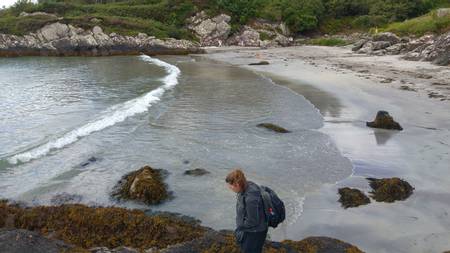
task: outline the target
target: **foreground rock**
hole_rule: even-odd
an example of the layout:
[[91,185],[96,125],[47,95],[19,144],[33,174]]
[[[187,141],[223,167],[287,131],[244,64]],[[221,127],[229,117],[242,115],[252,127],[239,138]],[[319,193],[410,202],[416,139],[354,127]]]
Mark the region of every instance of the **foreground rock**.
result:
[[394,177],[395,178],[384,178],[382,179],[368,178],[370,185],[373,190],[371,193],[371,197],[375,199],[376,201],[381,202],[393,202],[399,200],[404,200],[408,198],[413,192],[414,188],[407,182],[398,178]]
[[210,173],[210,172],[202,168],[195,168],[197,169],[187,170],[184,172],[184,175],[199,176],[205,175]]
[[404,54],[403,58],[408,60],[423,61],[430,61],[435,64],[443,66],[446,66],[450,64],[450,32],[448,32],[439,36],[431,35],[425,35],[417,39],[401,38],[394,34],[389,32],[381,33],[375,35],[371,38],[361,40],[355,43],[352,50],[360,53],[374,55],[393,55]]
[[265,128],[272,131],[279,133],[289,133],[290,131],[284,128],[274,124],[270,123],[261,123],[257,125],[257,127],[264,128]]
[[386,129],[399,130],[403,130],[403,129],[400,125],[400,124],[393,120],[392,115],[391,117],[387,111],[378,111],[375,120],[371,122],[366,122],[367,127],[378,128]]
[[[238,246],[235,242],[233,233],[228,231],[217,231],[201,226],[196,222],[186,222],[172,215],[162,215],[154,214],[150,216],[139,210],[128,210],[123,208],[105,207],[89,207],[82,205],[45,206],[29,207],[20,207],[0,201],[0,228],[11,227],[7,230],[0,230],[0,252],[63,252],[67,249],[71,252],[87,252],[118,253],[133,252],[172,253],[181,252],[186,253],[209,252],[239,252]],[[310,237],[300,241],[266,242],[264,252],[269,253],[282,252],[289,253],[304,252],[333,253],[363,252],[356,247],[336,239],[325,237]],[[34,231],[19,230],[18,227]]]
[[4,228],[0,230],[0,252],[15,253],[24,253],[28,252],[39,253],[58,253],[70,250],[74,247],[59,240],[51,239],[45,237],[39,233],[22,229],[10,229]]
[[163,181],[163,171],[161,170],[154,169],[149,166],[145,166],[137,171],[134,171],[124,176],[118,183],[115,187],[113,191],[112,196],[117,198],[120,200],[134,200],[142,202],[146,204],[158,204],[169,198],[169,193],[167,189],[167,185]]
[[365,205],[370,203],[370,200],[364,193],[357,189],[352,189],[348,187],[344,187],[346,188],[340,188],[338,191],[340,195],[340,197],[339,201],[345,209],[346,208],[353,207],[357,207],[361,205]]
[[[336,239],[325,237],[309,237],[300,241],[295,241],[287,240],[280,242],[276,242],[266,241],[263,252],[268,253],[305,253],[303,252],[326,253],[330,252],[337,253],[348,253],[350,252],[359,253],[363,252],[354,246]],[[166,249],[160,251],[160,253],[186,253],[209,252],[223,252],[236,253],[240,252],[238,245],[234,242],[234,237],[231,232],[210,230],[202,237],[189,242],[182,243],[178,245],[171,246]]]
[[87,30],[58,22],[44,26],[35,32],[24,36],[20,36],[5,34],[0,34],[0,56],[97,56],[133,54],[138,54],[143,53],[151,55],[162,54],[178,54],[199,53],[203,52],[198,43],[185,40],[167,39],[157,39],[142,33],[135,37],[129,36],[123,36],[115,33],[105,34],[100,26],[96,26],[91,30]]

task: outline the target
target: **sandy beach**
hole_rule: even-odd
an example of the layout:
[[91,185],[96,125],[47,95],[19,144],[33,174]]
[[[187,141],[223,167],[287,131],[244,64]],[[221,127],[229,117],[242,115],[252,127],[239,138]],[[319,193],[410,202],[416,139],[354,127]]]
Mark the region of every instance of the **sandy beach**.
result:
[[[286,234],[296,234],[295,240],[314,235],[330,236],[352,243],[367,252],[442,252],[450,249],[450,219],[450,179],[449,174],[450,152],[450,68],[435,66],[427,62],[416,62],[403,60],[398,56],[371,56],[354,54],[348,47],[335,47],[301,46],[297,47],[267,49],[245,48],[208,48],[207,58],[250,69],[306,98],[321,112],[325,122],[324,127],[318,130],[330,136],[343,154],[353,162],[353,173],[334,184],[325,185],[317,191],[306,193],[302,215],[291,225],[271,232],[271,239],[279,240],[286,239]],[[405,179],[415,187],[414,194],[406,200],[389,203],[372,202],[368,205],[356,208],[343,209],[338,202],[337,189],[344,186],[360,188],[367,193],[371,190],[365,177],[381,178],[394,176]],[[375,130],[365,126],[365,121],[372,121],[378,110],[387,110],[403,127],[404,131]],[[252,66],[247,64],[267,60],[270,65]]]

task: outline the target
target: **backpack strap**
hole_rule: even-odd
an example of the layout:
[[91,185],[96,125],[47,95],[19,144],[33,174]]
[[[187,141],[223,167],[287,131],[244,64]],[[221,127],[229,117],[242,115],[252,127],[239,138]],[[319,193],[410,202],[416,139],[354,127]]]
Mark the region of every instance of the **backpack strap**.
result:
[[268,218],[270,214],[269,211],[272,207],[271,199],[270,195],[263,187],[258,185],[262,199],[264,207],[264,213],[266,218],[266,222],[268,222]]

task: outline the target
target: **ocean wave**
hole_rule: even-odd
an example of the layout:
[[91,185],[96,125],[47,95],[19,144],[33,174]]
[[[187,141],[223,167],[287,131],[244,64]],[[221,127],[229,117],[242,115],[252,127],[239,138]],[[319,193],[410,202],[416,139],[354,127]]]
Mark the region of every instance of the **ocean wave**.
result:
[[139,97],[114,106],[102,113],[97,119],[67,133],[63,135],[63,136],[27,151],[20,153],[8,158],[8,162],[12,164],[16,164],[19,162],[25,162],[42,157],[48,154],[50,151],[60,149],[75,142],[81,138],[114,125],[125,120],[129,117],[145,112],[155,103],[159,101],[165,91],[174,88],[178,83],[178,78],[181,72],[179,68],[166,62],[160,60],[146,55],[140,55],[141,59],[145,61],[164,68],[168,73],[162,80],[164,84],[161,86]]

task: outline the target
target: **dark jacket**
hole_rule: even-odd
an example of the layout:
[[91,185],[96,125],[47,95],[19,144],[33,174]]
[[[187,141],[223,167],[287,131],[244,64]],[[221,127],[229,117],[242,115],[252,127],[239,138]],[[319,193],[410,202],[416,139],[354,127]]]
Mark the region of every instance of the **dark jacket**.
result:
[[240,242],[242,239],[244,232],[260,232],[264,231],[268,229],[268,225],[265,216],[261,193],[259,187],[254,183],[248,180],[246,189],[244,191],[237,194],[236,215],[236,228],[235,233],[237,241]]

